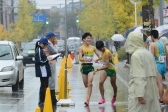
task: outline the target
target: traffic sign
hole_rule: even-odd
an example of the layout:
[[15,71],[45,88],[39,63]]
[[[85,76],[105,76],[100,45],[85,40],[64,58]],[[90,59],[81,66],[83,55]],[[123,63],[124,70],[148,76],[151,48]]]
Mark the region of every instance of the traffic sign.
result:
[[45,13],[41,14],[33,14],[33,19],[34,17],[33,22],[46,22],[47,21],[47,17]]

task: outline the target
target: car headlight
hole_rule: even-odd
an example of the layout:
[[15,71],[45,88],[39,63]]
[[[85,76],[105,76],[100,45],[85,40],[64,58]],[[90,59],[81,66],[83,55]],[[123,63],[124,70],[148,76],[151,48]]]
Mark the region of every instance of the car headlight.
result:
[[10,66],[2,68],[1,72],[5,72],[14,70],[14,67],[13,66]]

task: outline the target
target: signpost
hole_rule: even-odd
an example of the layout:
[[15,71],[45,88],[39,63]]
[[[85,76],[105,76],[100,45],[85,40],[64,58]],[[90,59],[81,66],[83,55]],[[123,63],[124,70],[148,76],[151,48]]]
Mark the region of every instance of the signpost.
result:
[[163,9],[163,25],[167,25],[168,23],[168,9]]
[[33,22],[46,22],[47,20],[47,16],[44,12],[43,14],[33,14],[33,19],[34,17]]

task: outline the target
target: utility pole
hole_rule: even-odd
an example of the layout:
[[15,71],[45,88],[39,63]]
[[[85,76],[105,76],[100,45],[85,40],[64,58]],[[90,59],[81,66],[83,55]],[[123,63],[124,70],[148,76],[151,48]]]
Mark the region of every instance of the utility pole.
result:
[[160,1],[160,6],[159,10],[160,14],[160,25],[163,25],[163,2],[165,1],[161,0]]
[[65,78],[64,82],[65,80],[64,87],[64,96],[66,100],[67,98],[67,60],[68,56],[67,53],[68,55],[67,48],[67,41],[68,37],[67,24],[67,0],[65,0],[65,53],[66,57],[65,70],[65,77],[63,78]]
[[0,0],[0,24],[3,24],[3,0]]
[[13,18],[12,22],[14,23],[14,8],[15,10],[14,5],[14,0],[12,0],[12,9],[13,7],[12,12],[12,20]]

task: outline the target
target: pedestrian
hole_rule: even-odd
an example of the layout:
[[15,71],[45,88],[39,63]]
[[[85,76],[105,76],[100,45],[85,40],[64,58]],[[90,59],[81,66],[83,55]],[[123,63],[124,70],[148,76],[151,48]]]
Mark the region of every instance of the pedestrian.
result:
[[168,41],[167,37],[164,36],[160,38],[159,41],[163,43],[165,46],[166,44],[166,48],[168,51]]
[[[49,61],[49,63],[51,70],[51,77],[49,78],[49,82],[48,87],[50,88],[51,92],[51,97],[53,108],[54,106],[55,108],[57,101],[55,93],[56,91],[55,92],[56,77],[56,60],[51,60],[53,61]],[[47,38],[50,44],[46,47],[45,52],[47,56],[48,56],[52,55],[57,54],[56,48],[55,47],[57,43],[57,39],[56,38],[57,34],[55,34],[52,32],[48,32],[46,35],[46,40]]]
[[157,70],[154,57],[151,52],[147,50],[144,46],[143,38],[141,34],[137,32],[132,32],[128,35],[127,42],[126,40],[127,47],[126,48],[129,54],[132,54],[131,60],[130,77],[128,89],[128,112],[161,112],[161,111],[159,103],[159,96],[158,92],[156,78],[157,80]]
[[78,58],[79,50],[78,52],[79,46],[79,42],[78,44],[76,39],[74,39],[74,54],[75,60],[75,64],[79,64],[79,60]]
[[151,35],[149,30],[147,30],[146,33],[147,37],[146,42],[146,47],[150,52],[151,50],[151,45],[153,42],[151,38]]
[[39,40],[40,41],[36,43],[35,52],[35,65],[36,77],[40,77],[40,82],[41,82],[40,86],[39,99],[39,104],[38,102],[39,107],[43,107],[44,106],[44,102],[45,98],[46,89],[48,86],[48,79],[51,75],[51,72],[50,67],[48,62],[47,57],[43,50],[44,49],[46,48],[48,44],[49,44],[47,39],[46,38],[42,38]]
[[164,91],[162,82],[163,78],[167,71],[166,68],[168,68],[166,64],[167,61],[168,63],[168,56],[167,52],[168,53],[166,48],[166,44],[165,46],[162,42],[160,42],[158,38],[159,36],[159,34],[157,30],[152,30],[151,33],[151,38],[154,43],[152,44],[151,45],[151,51],[155,58],[155,60],[158,72],[157,81],[159,90],[160,100],[160,104],[164,104],[163,99],[163,97]]
[[102,99],[100,99],[100,102],[99,100],[98,104],[102,104],[106,102],[105,100],[104,93],[105,89],[104,91],[104,83],[108,76],[110,77],[110,82],[114,92],[113,98],[112,98],[111,102],[113,105],[116,101],[117,93],[116,76],[116,71],[113,60],[112,54],[104,45],[103,41],[97,41],[96,43],[96,47],[101,53],[102,51],[102,57],[96,60],[95,62],[98,63],[99,61],[103,61],[102,62],[104,66],[103,67],[98,69],[94,71],[94,74],[99,71],[101,71],[99,84],[99,88]]
[[94,46],[90,45],[92,36],[90,33],[84,33],[84,36],[83,34],[82,39],[84,43],[79,49],[79,59],[82,63],[81,67],[81,71],[84,85],[87,89],[88,87],[88,90],[86,100],[84,104],[87,106],[89,105],[89,103],[92,91],[92,85],[93,87],[92,83],[94,75],[93,73],[94,69],[93,64],[94,52],[98,57],[99,58],[100,58],[99,54]]

